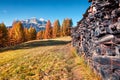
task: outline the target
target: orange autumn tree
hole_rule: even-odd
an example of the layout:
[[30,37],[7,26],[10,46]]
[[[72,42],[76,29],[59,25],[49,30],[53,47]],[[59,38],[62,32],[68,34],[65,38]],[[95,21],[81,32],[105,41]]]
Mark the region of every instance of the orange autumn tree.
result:
[[45,39],[45,30],[43,30],[42,33],[42,39]]
[[63,37],[63,27],[60,27],[60,37]]
[[30,34],[29,38],[30,36],[30,40],[35,40],[36,39],[36,35],[37,33],[35,28],[31,26],[28,31],[29,31],[29,36]]
[[24,33],[24,29],[22,24],[19,20],[18,22],[14,22],[13,25],[13,32],[11,32],[15,34],[13,35],[15,40],[16,40],[16,43],[19,43],[24,42],[25,38]]
[[56,20],[53,25],[53,32],[52,37],[55,38],[60,36],[60,25],[59,20]]
[[44,37],[45,35],[45,39],[49,39],[52,38],[52,29],[50,20],[49,19],[46,25],[45,33]]
[[4,47],[7,46],[7,41],[8,37],[7,33],[8,33],[7,29],[4,23],[1,23],[0,26],[0,47]]
[[13,28],[14,27],[8,29],[8,40],[9,38],[8,45],[10,46],[15,45],[16,40],[15,39],[14,37],[15,33]]
[[37,34],[37,39],[43,39],[42,34],[43,36],[43,31],[39,31]]
[[71,34],[71,28],[73,25],[72,19],[66,19],[66,23],[67,29],[66,33],[67,31],[67,36],[70,36]]
[[70,36],[71,32],[70,31],[73,24],[72,19],[69,19],[67,18],[63,20],[62,27],[62,34],[61,32],[62,36]]
[[24,31],[25,41],[29,41],[30,39],[30,34],[28,30],[28,28],[24,28]]

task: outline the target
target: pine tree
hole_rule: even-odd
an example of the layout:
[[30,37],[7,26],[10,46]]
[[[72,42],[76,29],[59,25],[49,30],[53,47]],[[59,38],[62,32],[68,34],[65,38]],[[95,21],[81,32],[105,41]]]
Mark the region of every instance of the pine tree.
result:
[[8,41],[9,45],[10,46],[15,45],[16,39],[15,41],[14,34],[15,36],[15,32],[13,28],[14,27],[8,29],[8,37],[9,43]]
[[66,28],[67,30],[66,24],[66,20],[64,18],[62,25],[62,36],[66,36]]
[[30,37],[29,35],[30,39],[31,40],[35,40],[36,39],[36,35],[37,33],[35,29],[36,28],[34,28],[31,26],[28,31],[29,31]]
[[63,27],[60,27],[60,37],[63,37]]
[[49,19],[46,25],[45,33],[44,37],[45,35],[45,39],[49,39],[52,38],[52,29],[50,20]]
[[56,20],[53,25],[53,38],[59,37],[60,35],[60,25],[59,20]]
[[29,41],[30,39],[30,34],[28,30],[28,28],[24,28],[24,31],[25,41]]
[[45,30],[43,30],[42,33],[42,39],[45,39]]
[[7,46],[7,40],[8,42],[7,38],[8,40],[8,34],[7,36],[8,32],[7,29],[4,23],[1,23],[0,26],[0,47],[4,47]]
[[67,28],[66,35],[69,36],[71,35],[71,28],[73,24],[72,19],[66,19],[66,24]]
[[73,25],[72,20],[67,18],[66,20],[65,18],[62,24],[62,35],[65,36],[70,36],[70,30],[72,26]]
[[19,43],[24,42],[25,38],[24,33],[24,29],[21,22],[19,21],[14,23],[13,24],[13,30],[14,36],[13,34],[15,41],[16,39],[16,43]]
[[39,31],[37,34],[37,39],[43,39],[42,34],[43,36],[43,31]]

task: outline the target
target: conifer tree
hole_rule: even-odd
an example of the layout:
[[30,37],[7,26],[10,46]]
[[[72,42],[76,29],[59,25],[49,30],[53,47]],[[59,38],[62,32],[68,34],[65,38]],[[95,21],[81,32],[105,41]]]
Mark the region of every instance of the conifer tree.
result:
[[10,28],[9,27],[8,33],[8,37],[9,43],[8,41],[9,45],[10,46],[15,45],[16,39],[15,41],[14,34],[15,36],[15,32],[13,28],[14,27]]
[[45,30],[43,30],[42,33],[42,39],[45,39]]
[[66,26],[67,30],[66,32],[67,34],[65,35],[70,36],[71,34],[71,28],[73,24],[72,19],[66,19],[66,24],[67,28]]
[[29,41],[30,39],[30,34],[27,28],[24,28],[24,31],[25,41]]
[[7,41],[8,37],[7,33],[8,33],[7,29],[4,23],[1,23],[0,26],[0,47],[4,47],[7,46]]
[[52,38],[52,29],[50,20],[49,19],[46,25],[45,34],[45,39],[49,39]]
[[43,39],[42,34],[43,36],[43,31],[39,31],[37,34],[37,39]]
[[30,37],[29,35],[30,39],[31,40],[35,40],[36,38],[36,33],[37,35],[35,28],[34,28],[31,26],[28,31],[29,31]]
[[56,20],[53,25],[53,38],[59,37],[60,35],[60,25],[59,20]]
[[65,18],[62,24],[62,35],[65,36],[70,36],[70,30],[72,26],[73,25],[72,20],[67,18],[66,20]]
[[13,28],[14,36],[13,34],[15,41],[16,39],[17,44],[18,43],[24,42],[25,38],[24,33],[24,29],[21,22],[19,21],[14,23],[13,24]]
[[60,37],[63,37],[63,27],[60,27]]
[[62,25],[62,36],[66,36],[67,27],[66,26],[66,20],[64,18]]

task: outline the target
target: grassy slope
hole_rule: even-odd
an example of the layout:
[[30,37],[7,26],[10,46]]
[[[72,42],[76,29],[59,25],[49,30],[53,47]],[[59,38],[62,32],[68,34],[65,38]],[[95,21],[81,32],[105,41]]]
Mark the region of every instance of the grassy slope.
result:
[[27,42],[17,46],[1,50],[0,55],[0,80],[99,80],[85,64],[83,59],[78,57],[75,52],[74,48],[71,47],[69,43],[70,39],[69,37],[64,37],[66,38],[61,38],[49,40],[45,40],[41,41],[39,40]]

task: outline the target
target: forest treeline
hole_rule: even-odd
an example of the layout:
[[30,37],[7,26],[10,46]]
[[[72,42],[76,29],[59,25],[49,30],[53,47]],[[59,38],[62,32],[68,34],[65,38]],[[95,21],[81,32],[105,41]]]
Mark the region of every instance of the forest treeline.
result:
[[55,20],[53,24],[51,24],[50,20],[48,20],[46,25],[45,30],[42,30],[38,32],[37,33],[35,28],[31,26],[29,29],[24,27],[23,26],[21,22],[19,21],[13,23],[12,28],[7,28],[5,24],[3,23],[0,24],[0,48],[10,46],[16,45],[27,41],[39,39],[48,39],[60,37],[66,36],[70,36],[70,31],[73,24],[72,21],[72,19],[64,19],[62,24],[61,26],[59,20]]

